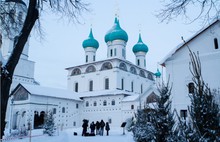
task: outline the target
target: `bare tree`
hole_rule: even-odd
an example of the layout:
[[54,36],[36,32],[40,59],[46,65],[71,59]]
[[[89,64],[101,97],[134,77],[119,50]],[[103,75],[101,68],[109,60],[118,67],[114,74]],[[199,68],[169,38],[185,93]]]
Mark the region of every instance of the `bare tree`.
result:
[[173,20],[179,16],[183,16],[189,23],[193,22],[197,20],[201,20],[205,25],[208,21],[208,23],[214,20],[219,18],[220,14],[220,1],[218,0],[164,0],[164,8],[161,9],[157,16],[162,22],[165,21],[169,22],[169,21]]
[[[80,0],[26,0],[27,2],[26,4],[21,0],[6,0],[4,1],[0,0],[0,21],[1,33],[6,35],[10,38],[14,40],[13,49],[11,54],[6,63],[1,66],[1,127],[1,133],[0,138],[2,138],[6,122],[5,121],[7,105],[9,97],[10,89],[12,81],[13,74],[16,66],[18,62],[24,47],[33,28],[39,20],[40,16],[46,8],[50,10],[61,17],[66,17],[73,22],[78,21],[79,17],[83,11],[87,11],[88,4],[84,3]],[[28,7],[26,7],[26,14],[23,21],[23,23],[21,19],[19,23],[19,14],[15,14],[15,10],[19,4],[23,4]],[[14,3],[14,5],[10,5],[10,10],[8,10],[8,3]],[[18,21],[15,20],[17,16]]]

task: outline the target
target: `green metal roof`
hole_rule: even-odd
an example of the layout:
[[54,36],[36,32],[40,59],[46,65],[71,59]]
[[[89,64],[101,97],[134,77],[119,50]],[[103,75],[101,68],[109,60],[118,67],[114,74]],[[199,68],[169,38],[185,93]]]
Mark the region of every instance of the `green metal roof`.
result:
[[93,47],[97,49],[98,49],[99,45],[98,41],[93,37],[92,28],[90,29],[90,33],[87,39],[83,41],[82,45],[83,47],[84,48],[89,47]]
[[105,38],[105,42],[108,43],[106,42],[111,41],[119,39],[123,40],[127,42],[128,40],[128,36],[126,32],[120,27],[119,21],[116,16],[115,19],[114,26],[106,33]]
[[143,43],[141,36],[141,34],[139,34],[139,38],[137,43],[133,46],[133,51],[134,53],[139,52],[146,52],[147,53],[148,52],[148,48],[146,44]]

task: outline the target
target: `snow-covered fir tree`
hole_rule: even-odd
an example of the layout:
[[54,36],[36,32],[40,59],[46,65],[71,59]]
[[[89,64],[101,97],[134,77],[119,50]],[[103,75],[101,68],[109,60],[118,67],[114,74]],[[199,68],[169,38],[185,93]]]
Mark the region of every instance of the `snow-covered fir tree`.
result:
[[191,100],[191,106],[189,107],[189,111],[192,122],[192,128],[193,128],[189,133],[189,141],[196,142],[219,142],[220,140],[220,128],[219,111],[219,107],[216,103],[214,99],[214,95],[212,94],[211,90],[208,86],[203,80],[201,72],[201,65],[199,57],[199,54],[196,55],[195,53],[190,50],[190,60],[191,58],[190,66],[190,70],[193,76],[192,80],[193,80],[194,84],[194,88],[192,94],[189,95]]
[[54,112],[50,111],[46,114],[45,119],[44,130],[44,134],[48,134],[49,136],[53,136],[54,133],[56,128],[55,127],[54,119],[53,114],[53,113]]
[[142,110],[138,110],[138,112],[136,116],[136,122],[135,120],[132,126],[131,124],[130,130],[132,130],[134,138],[136,142],[185,142],[181,132],[177,131],[180,129],[176,129],[175,124],[174,114],[171,109],[171,99],[170,101],[171,89],[168,85],[169,83],[166,84],[162,84],[161,88],[159,88],[160,94],[157,98],[155,103],[151,104],[152,106],[153,104],[154,108],[150,108],[149,106]]
[[153,109],[149,109],[145,108],[147,109],[142,109],[138,110],[138,111],[136,115],[135,120],[133,120],[133,125],[131,125],[130,130],[132,131],[135,142],[156,142],[156,138],[155,135],[156,131],[154,125],[152,121],[152,114],[154,110]]
[[163,82],[160,89],[159,87],[160,95],[156,103],[155,108],[154,107],[155,112],[153,116],[153,120],[156,131],[156,134],[155,134],[157,142],[168,142],[179,141],[178,138],[178,133],[175,128],[175,123],[174,114],[171,109],[171,102],[170,98],[171,92],[171,88],[169,87],[169,83],[165,84]]

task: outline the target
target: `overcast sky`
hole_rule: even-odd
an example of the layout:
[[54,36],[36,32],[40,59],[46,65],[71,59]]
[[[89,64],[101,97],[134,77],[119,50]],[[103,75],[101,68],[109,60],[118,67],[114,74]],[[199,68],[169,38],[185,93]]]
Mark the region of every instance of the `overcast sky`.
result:
[[132,51],[132,47],[137,43],[139,30],[141,30],[142,38],[143,42],[148,46],[149,50],[146,56],[147,64],[147,70],[155,72],[158,66],[157,63],[163,59],[172,49],[182,42],[181,37],[182,35],[186,40],[194,34],[202,27],[198,22],[191,24],[186,24],[184,19],[179,18],[169,23],[161,23],[155,15],[160,10],[161,6],[160,0],[119,0],[93,0],[90,6],[91,12],[83,13],[81,20],[81,24],[71,24],[66,21],[59,20],[55,15],[48,13],[42,13],[41,18],[41,23],[44,33],[44,40],[41,42],[33,32],[30,40],[29,59],[35,62],[35,79],[43,86],[62,88],[66,88],[67,84],[67,72],[65,68],[83,64],[85,63],[84,50],[81,43],[88,37],[90,28],[92,23],[93,33],[94,37],[98,40],[100,46],[96,53],[96,61],[106,59],[107,55],[107,47],[104,41],[104,37],[106,33],[113,25],[116,11],[118,12],[121,28],[127,32],[128,36],[128,40],[126,49],[127,51],[127,60],[128,60],[134,63],[135,57]]

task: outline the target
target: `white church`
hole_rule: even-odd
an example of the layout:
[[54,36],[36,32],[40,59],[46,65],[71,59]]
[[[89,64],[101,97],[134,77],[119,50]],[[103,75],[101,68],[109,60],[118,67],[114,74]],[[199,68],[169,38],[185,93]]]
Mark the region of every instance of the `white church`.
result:
[[[133,52],[136,57],[135,63],[126,60],[126,45],[128,38],[126,31],[121,28],[118,18],[116,16],[113,25],[107,33],[103,35],[107,48],[107,56],[105,60],[96,61],[96,52],[99,47],[99,42],[94,38],[92,30],[88,31],[89,35],[82,43],[82,48],[85,52],[85,62],[80,65],[68,67],[66,69],[68,73],[67,78],[67,90],[43,87],[34,79],[34,62],[28,59],[29,44],[27,43],[15,71],[12,88],[12,98],[8,101],[7,122],[6,132],[10,130],[17,129],[30,122],[32,128],[41,128],[44,121],[45,112],[52,111],[54,115],[56,125],[61,128],[66,128],[81,127],[83,119],[88,119],[90,122],[103,120],[110,123],[111,127],[120,127],[121,123],[127,121],[127,119],[133,117],[137,109],[146,107],[155,102],[159,94],[157,86],[160,82],[161,74],[158,69],[156,73],[146,70],[146,56],[148,52],[148,46],[142,40],[141,34],[139,34],[139,39],[133,47]],[[186,46],[188,45],[195,52],[199,51],[203,69],[204,79],[214,89],[219,91],[220,83],[220,63],[220,51],[219,47],[220,31],[220,22],[217,20],[201,30],[184,43],[179,45],[168,55],[164,59],[161,63],[166,69],[166,73],[173,85],[172,90],[172,94],[173,108],[176,108],[181,117],[187,117],[187,106],[190,104],[189,99],[188,84],[192,83],[192,77],[189,71],[189,56]],[[2,34],[2,39],[1,54],[3,64],[10,54],[12,50],[13,41],[9,39]],[[25,3],[21,0],[19,0],[18,8],[22,6],[22,10],[15,11],[19,13],[23,13],[19,15],[25,15]],[[14,4],[14,0],[7,0],[10,6]]]
[[[108,50],[106,60],[96,61],[96,50],[98,50],[99,44],[93,35],[92,29],[90,29],[89,36],[81,43],[85,52],[85,62],[78,66],[73,66],[66,68],[68,73],[67,80],[68,88],[65,90],[43,87],[34,79],[34,62],[29,60],[28,59],[29,44],[27,43],[15,71],[12,88],[11,97],[8,103],[8,108],[6,121],[8,121],[6,131],[8,131],[19,128],[30,123],[32,128],[41,128],[44,121],[45,112],[52,111],[54,115],[56,126],[63,128],[81,127],[83,119],[87,119],[90,122],[104,120],[105,122],[109,122],[112,127],[118,127],[129,118],[133,117],[138,108],[143,108],[156,101],[157,96],[159,93],[156,85],[160,79],[161,74],[158,70],[156,73],[146,70],[146,55],[148,51],[147,45],[142,41],[141,34],[139,34],[139,39],[133,47],[133,51],[136,58],[136,64],[126,60],[126,45],[128,38],[126,31],[121,28],[118,18],[116,16],[113,25],[104,37]],[[1,51],[4,62],[10,55],[13,48],[13,41],[3,35]],[[15,14],[25,15],[25,9],[26,5],[23,1],[19,1],[18,5],[22,10],[17,10]],[[10,5],[16,4],[13,0],[7,0],[10,12]]]
[[220,20],[215,20],[207,26],[202,29],[196,33],[192,37],[188,39],[184,42],[180,44],[175,48],[161,61],[161,65],[166,68],[166,74],[168,79],[168,75],[172,84],[172,107],[176,109],[180,115],[182,117],[186,118],[188,115],[188,108],[190,101],[189,95],[191,95],[194,87],[195,86],[192,80],[192,75],[189,69],[189,64],[190,60],[188,47],[192,52],[199,53],[199,57],[201,62],[201,71],[204,82],[209,86],[216,96],[215,100],[216,100],[217,104],[220,104],[220,71],[219,73],[220,67]]

